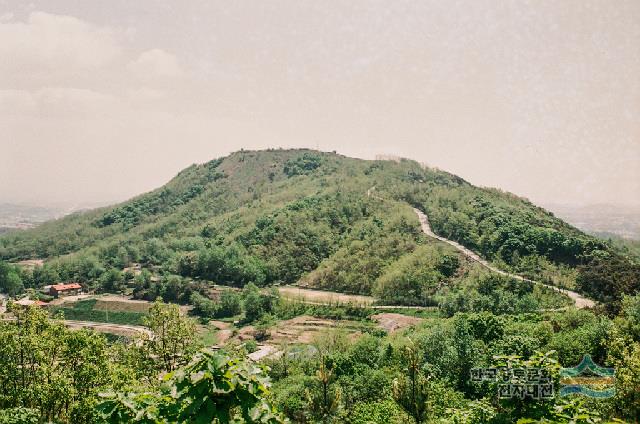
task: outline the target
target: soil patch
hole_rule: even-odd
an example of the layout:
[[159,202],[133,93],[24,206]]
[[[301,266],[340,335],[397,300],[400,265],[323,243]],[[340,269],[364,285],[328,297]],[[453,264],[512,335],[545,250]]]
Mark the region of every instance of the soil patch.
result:
[[409,327],[414,326],[418,324],[424,319],[396,313],[381,313],[379,314],[373,315],[370,317],[373,321],[377,322],[379,327],[390,333]]

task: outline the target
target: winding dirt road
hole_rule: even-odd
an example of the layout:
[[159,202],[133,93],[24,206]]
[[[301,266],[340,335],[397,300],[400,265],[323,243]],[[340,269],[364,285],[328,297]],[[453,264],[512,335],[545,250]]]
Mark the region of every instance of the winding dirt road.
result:
[[574,302],[577,308],[590,308],[595,306],[595,302],[575,292],[539,282],[527,279],[519,275],[508,273],[493,266],[474,252],[456,242],[437,235],[432,230],[428,218],[425,213],[416,208],[413,208],[420,222],[422,230],[425,234],[440,241],[444,242],[452,246],[469,258],[491,271],[517,280],[526,281],[541,285],[561,293],[571,298]]
[[[432,231],[427,215],[423,212],[416,208],[413,209],[419,220],[423,232],[428,236],[448,244],[452,246],[472,260],[480,264],[487,269],[493,272],[516,279],[521,281],[525,281],[540,285],[549,288],[565,295],[572,299],[576,307],[580,309],[585,308],[591,308],[595,306],[595,302],[575,292],[525,278],[519,275],[508,273],[493,266],[474,252],[458,243],[438,235]],[[367,197],[371,197],[383,201],[386,200],[374,194],[375,185],[367,190]]]

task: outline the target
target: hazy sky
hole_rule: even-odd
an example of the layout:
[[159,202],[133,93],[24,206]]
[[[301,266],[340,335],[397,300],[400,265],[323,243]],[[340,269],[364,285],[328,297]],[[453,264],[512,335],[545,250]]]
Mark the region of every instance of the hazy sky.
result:
[[542,203],[640,203],[640,0],[434,1],[299,1],[130,1],[0,1],[0,202],[81,203],[121,200],[161,185],[183,168],[242,148],[309,147],[370,159],[377,154],[394,154],[409,157],[460,175],[475,184],[500,187]]

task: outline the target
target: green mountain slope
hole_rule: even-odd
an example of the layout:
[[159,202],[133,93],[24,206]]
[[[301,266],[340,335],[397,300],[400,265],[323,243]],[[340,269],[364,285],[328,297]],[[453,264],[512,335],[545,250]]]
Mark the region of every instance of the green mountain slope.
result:
[[[0,258],[10,261],[35,257],[48,259],[46,268],[34,271],[27,284],[37,285],[58,279],[74,279],[93,285],[109,286],[108,269],[121,269],[134,261],[167,274],[171,274],[230,285],[292,283],[362,294],[374,293],[392,303],[432,303],[434,293],[444,284],[461,281],[475,271],[452,249],[424,237],[412,207],[426,211],[436,232],[468,247],[502,267],[545,282],[577,289],[603,301],[618,302],[622,293],[638,289],[637,269],[603,242],[585,234],[524,199],[500,191],[475,187],[458,177],[438,170],[425,168],[413,161],[369,161],[307,150],[270,150],[266,151],[243,151],[183,170],[165,186],[115,206],[69,216],[26,231],[0,237]],[[610,262],[623,269],[624,281],[608,281],[602,274]],[[368,189],[374,186],[383,203],[366,195]],[[598,283],[585,277],[598,270]],[[414,292],[401,296],[396,294],[415,287]]]

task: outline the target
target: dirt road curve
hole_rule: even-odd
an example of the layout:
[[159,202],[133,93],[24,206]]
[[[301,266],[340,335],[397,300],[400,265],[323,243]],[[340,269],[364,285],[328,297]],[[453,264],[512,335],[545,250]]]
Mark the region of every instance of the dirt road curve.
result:
[[[491,265],[474,252],[456,242],[437,235],[431,229],[427,216],[417,208],[413,208],[420,222],[423,232],[427,235],[449,244],[471,259],[479,263],[491,271],[522,281],[527,281],[547,287],[566,295],[572,299],[577,308],[590,308],[595,306],[595,302],[582,296],[575,292],[569,290],[558,288],[554,286],[530,280],[518,275],[508,273],[497,268]],[[383,201],[386,200],[374,194],[375,185],[367,190],[366,195],[379,200]]]
[[570,297],[574,301],[576,308],[581,308],[594,307],[596,303],[591,300],[586,298],[575,292],[546,284],[530,280],[518,275],[508,273],[493,266],[474,252],[456,242],[437,235],[431,229],[427,216],[420,210],[413,208],[420,222],[422,230],[425,234],[448,244],[454,247],[466,256],[482,265],[486,268],[496,273],[510,277],[522,281],[527,281],[544,286],[557,291]]

